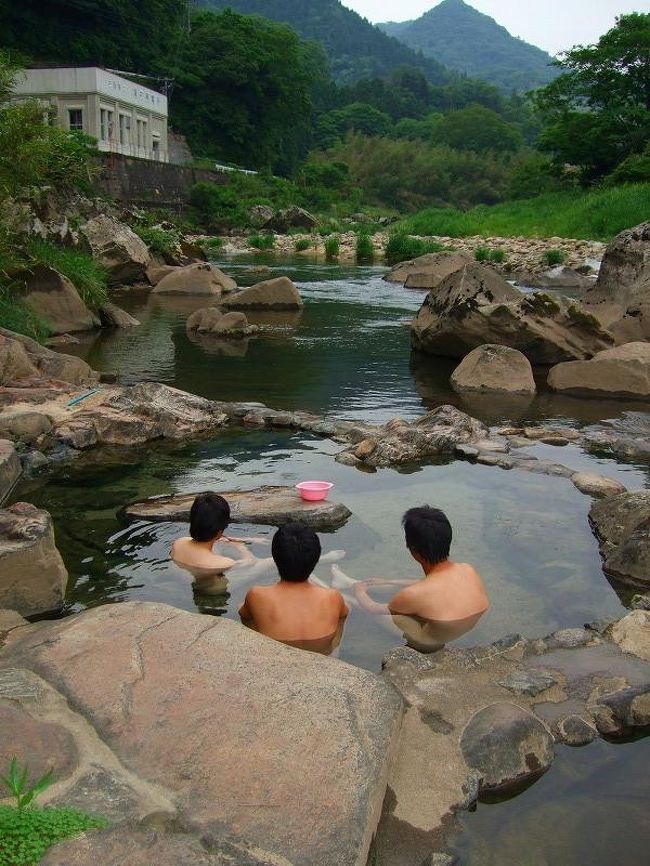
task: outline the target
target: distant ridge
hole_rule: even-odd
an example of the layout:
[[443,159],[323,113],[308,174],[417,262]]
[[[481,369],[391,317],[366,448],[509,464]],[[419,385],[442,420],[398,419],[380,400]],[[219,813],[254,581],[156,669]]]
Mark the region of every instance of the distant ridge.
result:
[[552,57],[541,49],[513,36],[493,19],[470,6],[462,0],[445,0],[425,13],[417,20],[398,23],[388,22],[377,26],[413,49],[435,59],[449,68],[493,83],[505,90],[525,91],[545,85],[558,75],[558,70],[551,66]]
[[398,68],[408,66],[420,68],[432,84],[445,84],[450,78],[449,72],[431,56],[426,57],[387,35],[337,0],[192,0],[196,6],[219,11],[228,8],[244,14],[257,14],[289,25],[304,38],[318,41],[322,44],[329,58],[333,77],[340,83],[352,83],[362,78],[373,77],[387,77]]

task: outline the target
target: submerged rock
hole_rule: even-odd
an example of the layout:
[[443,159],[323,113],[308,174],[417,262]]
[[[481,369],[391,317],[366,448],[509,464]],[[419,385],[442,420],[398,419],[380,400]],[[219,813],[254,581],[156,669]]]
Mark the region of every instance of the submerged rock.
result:
[[236,338],[243,338],[251,336],[259,331],[258,326],[250,325],[244,313],[234,311],[226,313],[215,307],[211,307],[198,310],[191,314],[186,323],[187,331],[208,335],[213,334],[223,337]]
[[285,310],[300,309],[303,305],[303,301],[295,284],[285,276],[264,281],[234,294],[223,302],[222,307],[229,309],[238,309],[251,310],[258,309]]
[[[22,669],[52,701],[65,694],[64,712],[80,759],[91,757],[96,769],[105,770],[96,783],[95,798],[110,799],[115,776],[137,794],[130,817],[158,827],[162,844],[142,849],[127,826],[123,835],[112,835],[93,861],[104,864],[199,863],[195,848],[183,847],[183,826],[206,848],[202,864],[210,864],[210,846],[223,857],[216,864],[331,866],[357,866],[365,861],[381,810],[390,762],[396,747],[402,713],[401,697],[381,677],[342,662],[282,645],[226,619],[191,614],[162,604],[126,603],[99,607],[60,621],[10,632],[0,660],[0,668]],[[81,864],[98,849],[86,844],[92,833],[73,842],[52,863]],[[23,715],[38,715],[41,701],[22,702]],[[45,734],[54,745],[55,726]],[[21,742],[14,727],[10,741]]]
[[587,495],[601,498],[618,495],[627,491],[624,485],[617,481],[606,477],[598,473],[582,472],[578,472],[571,476],[571,480],[576,488]]
[[460,393],[467,392],[491,392],[517,394],[535,394],[536,386],[531,365],[526,356],[517,350],[506,346],[489,344],[477,348],[468,354],[454,371],[449,382],[453,390]]
[[553,367],[548,376],[548,384],[551,390],[586,396],[596,395],[650,399],[650,342],[634,342],[599,352],[590,360],[566,362]]
[[543,293],[525,295],[513,287],[495,272],[476,263],[472,263],[453,273],[429,294],[412,325],[412,344],[414,349],[433,355],[461,358],[474,349],[484,344],[499,344],[520,350],[533,364],[550,364],[569,360],[589,358],[598,352],[611,347],[614,340],[595,317],[586,313],[577,302]]
[[0,512],[0,607],[14,610],[25,616],[39,615],[59,610],[63,604],[68,575],[55,543],[52,521],[48,513],[26,503],[17,503]]
[[[314,502],[304,502],[294,487],[269,486],[246,491],[218,491],[228,502],[231,508],[231,518],[233,522],[278,526],[300,520],[318,531],[327,531],[339,528],[346,523],[351,513],[344,505],[328,501]],[[158,522],[175,521],[188,522],[191,507],[198,493],[193,493],[151,498],[128,506],[123,510],[126,519]]]
[[469,720],[461,736],[460,744],[465,762],[481,776],[481,791],[498,791],[516,787],[539,776],[551,766],[554,757],[553,738],[547,728],[537,717],[518,706],[507,703],[497,703],[480,710]]

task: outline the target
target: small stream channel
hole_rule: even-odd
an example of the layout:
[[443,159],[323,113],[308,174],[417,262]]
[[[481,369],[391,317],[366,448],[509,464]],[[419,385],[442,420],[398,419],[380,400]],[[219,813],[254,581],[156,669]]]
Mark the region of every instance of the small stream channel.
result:
[[[188,577],[168,560],[169,544],[187,528],[179,524],[122,524],[116,514],[125,503],[153,495],[296,482],[313,477],[335,482],[334,495],[354,512],[346,527],[322,537],[324,551],[345,550],[342,568],[354,577],[416,575],[404,545],[399,519],[407,507],[428,503],[447,510],[455,530],[452,557],[472,562],[483,573],[493,608],[462,644],[484,643],[513,632],[535,637],[605,616],[623,615],[629,594],[612,587],[602,574],[598,549],[587,522],[590,500],[564,479],[450,461],[364,473],[333,462],[339,445],[303,433],[228,430],[209,441],[90,453],[46,478],[23,482],[14,499],[25,499],[52,512],[58,544],[70,574],[67,611],[123,600],[151,600],[233,618],[250,584],[232,584],[222,597],[195,597]],[[214,399],[263,402],[274,408],[311,410],[331,417],[383,422],[398,415],[409,420],[446,401],[489,422],[551,422],[577,428],[644,407],[628,403],[560,398],[542,390],[533,401],[461,398],[449,391],[448,378],[456,363],[442,359],[410,357],[408,323],[425,295],[381,280],[384,269],[315,264],[306,259],[282,262],[256,257],[254,265],[267,261],[273,274],[286,273],[297,282],[307,305],[302,313],[250,316],[270,328],[263,336],[241,344],[211,339],[191,342],[184,327],[187,316],[206,301],[134,295],[117,301],[142,322],[140,328],[103,334],[69,350],[82,355],[98,370],[117,371],[123,385],[151,379]],[[477,814],[466,816],[457,844],[466,866],[626,864],[640,863],[648,840],[648,823],[638,802],[647,778],[648,742],[620,746],[599,742],[579,751],[564,748],[552,772],[518,798],[502,805],[480,806]],[[385,651],[404,642],[400,634],[378,625],[377,619],[353,610],[339,653],[341,659],[377,671]],[[578,446],[530,445],[530,452],[574,467],[602,472],[633,488],[649,486],[649,466],[586,453]],[[244,286],[267,276],[249,272],[252,261],[240,258],[220,264]],[[607,847],[607,835],[618,837],[629,826],[624,846]],[[253,534],[271,539],[271,527],[254,527]],[[268,546],[258,543],[252,552],[268,557]],[[232,527],[233,534],[251,534],[251,527]],[[325,577],[328,564],[316,571]]]

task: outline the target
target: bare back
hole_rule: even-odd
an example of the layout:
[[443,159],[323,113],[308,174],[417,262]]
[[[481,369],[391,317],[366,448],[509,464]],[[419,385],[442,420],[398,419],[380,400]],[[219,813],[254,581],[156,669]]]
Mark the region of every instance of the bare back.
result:
[[317,586],[307,581],[299,583],[280,581],[274,585],[266,587],[253,587],[248,593],[240,614],[244,622],[263,634],[279,641],[293,642],[300,641],[311,641],[332,636],[337,632],[341,620],[347,616],[349,610],[342,596],[338,591]]
[[437,622],[451,622],[460,621],[483,614],[489,607],[489,602],[483,582],[479,574],[471,565],[464,563],[455,563],[449,560],[436,566],[422,579],[413,583],[397,593],[389,603],[390,613],[410,615]]

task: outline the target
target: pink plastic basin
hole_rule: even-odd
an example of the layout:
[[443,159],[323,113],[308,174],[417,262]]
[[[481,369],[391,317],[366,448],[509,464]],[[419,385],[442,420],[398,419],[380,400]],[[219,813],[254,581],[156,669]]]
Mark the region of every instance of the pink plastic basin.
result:
[[320,481],[306,481],[295,485],[304,501],[321,501],[327,499],[329,492],[335,486],[332,483]]

